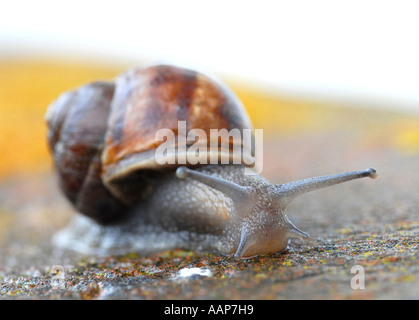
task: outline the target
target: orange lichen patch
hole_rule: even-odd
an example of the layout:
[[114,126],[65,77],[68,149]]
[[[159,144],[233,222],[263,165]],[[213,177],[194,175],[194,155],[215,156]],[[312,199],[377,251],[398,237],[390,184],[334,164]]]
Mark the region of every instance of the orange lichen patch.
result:
[[392,137],[394,145],[400,149],[404,152],[409,153],[415,153],[419,152],[419,119],[415,118],[403,121],[400,121],[396,123],[393,137]]
[[253,123],[255,128],[263,128],[268,134],[274,132],[275,134],[288,133],[300,130],[309,130],[315,128],[330,127],[336,120],[337,114],[335,108],[328,108],[319,102],[314,100],[285,97],[277,93],[260,90],[255,87],[231,84],[233,90],[239,97],[245,106]]
[[20,60],[2,60],[0,64],[0,147],[1,151],[0,170],[0,176],[21,172],[42,170],[48,167],[51,163],[46,141],[46,125],[44,117],[47,106],[64,91],[69,90],[84,83],[98,79],[107,79],[112,78],[124,69],[110,66],[93,66],[83,63],[72,61]]

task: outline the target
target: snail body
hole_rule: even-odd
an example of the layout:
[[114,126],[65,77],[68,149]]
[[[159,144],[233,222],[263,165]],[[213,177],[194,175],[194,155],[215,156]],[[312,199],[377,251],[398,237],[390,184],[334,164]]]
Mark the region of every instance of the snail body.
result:
[[[65,230],[57,234],[54,240],[57,244],[90,253],[115,254],[130,252],[150,252],[168,249],[180,248],[203,251],[214,251],[237,258],[279,252],[285,249],[290,238],[305,238],[309,235],[295,227],[285,213],[286,206],[297,195],[313,190],[362,177],[376,177],[375,169],[371,169],[302,180],[282,185],[273,185],[259,174],[245,175],[245,164],[213,164],[198,166],[189,163],[160,165],[156,162],[155,151],[159,144],[155,138],[156,131],[163,128],[176,130],[179,121],[184,121],[189,129],[199,129],[208,132],[212,129],[251,129],[252,125],[243,107],[231,91],[215,79],[190,70],[168,65],[157,65],[144,68],[134,68],[121,75],[113,82],[98,82],[86,85],[62,95],[48,108],[47,117],[49,128],[48,140],[52,151],[61,189],[79,213]],[[231,148],[219,145],[218,151],[229,153]],[[179,131],[174,144],[182,142]],[[167,156],[180,158],[181,154],[172,155],[168,152]]]

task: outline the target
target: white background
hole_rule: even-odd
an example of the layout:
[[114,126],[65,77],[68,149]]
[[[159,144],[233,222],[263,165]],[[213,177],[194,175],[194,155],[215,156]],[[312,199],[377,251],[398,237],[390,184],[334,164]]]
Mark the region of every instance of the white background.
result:
[[0,1],[0,55],[23,54],[64,53],[70,55],[87,55],[101,59],[136,61],[162,59],[204,69],[220,75],[253,82],[283,92],[336,97],[399,109],[419,112],[419,1],[340,1],[336,0],[324,1],[227,1],[158,1],[154,0],[140,1],[56,1],[48,0],[26,1]]

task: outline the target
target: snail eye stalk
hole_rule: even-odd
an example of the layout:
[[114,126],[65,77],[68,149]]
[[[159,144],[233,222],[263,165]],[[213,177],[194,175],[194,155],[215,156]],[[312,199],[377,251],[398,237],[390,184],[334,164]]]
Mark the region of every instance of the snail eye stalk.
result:
[[305,179],[280,185],[276,185],[274,189],[275,196],[278,208],[285,208],[295,197],[308,192],[330,186],[338,184],[352,180],[361,178],[365,177],[369,177],[375,179],[377,176],[376,170],[372,168],[367,169],[362,171],[356,171],[336,174],[324,176]]
[[186,167],[179,167],[176,171],[176,176],[181,179],[184,179],[188,177],[192,178],[210,187],[223,193],[232,199],[233,202],[237,211],[241,211],[244,210],[251,199],[251,193],[250,188],[244,187],[230,181],[193,170],[189,169]]

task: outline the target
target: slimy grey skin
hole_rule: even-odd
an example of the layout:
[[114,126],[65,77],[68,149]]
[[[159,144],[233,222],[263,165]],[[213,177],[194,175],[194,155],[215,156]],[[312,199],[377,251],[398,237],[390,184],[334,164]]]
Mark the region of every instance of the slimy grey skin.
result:
[[159,191],[153,193],[139,205],[135,206],[126,218],[111,225],[100,225],[88,218],[77,216],[68,227],[56,236],[55,242],[66,247],[71,247],[87,253],[112,253],[121,254],[134,251],[145,253],[168,249],[182,248],[191,250],[217,252],[237,259],[263,254],[275,253],[283,251],[291,238],[307,238],[308,234],[298,229],[285,214],[285,208],[295,197],[308,192],[359,178],[368,177],[373,178],[377,176],[375,169],[370,168],[362,171],[356,171],[306,179],[281,185],[273,185],[260,175],[244,175],[244,167],[240,165],[209,165],[195,169],[189,169],[185,167],[179,167],[176,172],[156,182],[154,189]]

